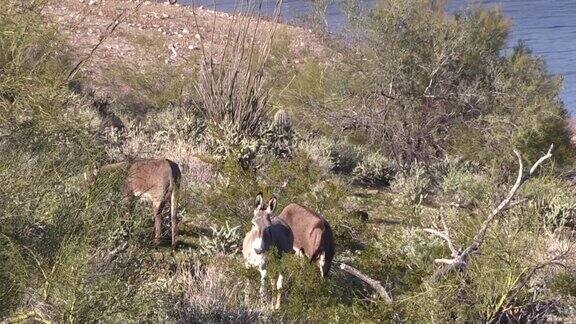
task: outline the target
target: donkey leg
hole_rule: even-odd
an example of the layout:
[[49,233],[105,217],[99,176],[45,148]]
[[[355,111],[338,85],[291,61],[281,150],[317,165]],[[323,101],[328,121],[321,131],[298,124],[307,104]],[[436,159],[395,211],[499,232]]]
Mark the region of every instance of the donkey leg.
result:
[[153,202],[152,205],[152,211],[154,222],[154,243],[158,246],[161,242],[162,234],[162,230],[161,203]]
[[177,246],[178,225],[176,203],[177,205],[176,198],[176,190],[177,189],[173,188],[171,194],[170,201],[170,205],[171,227],[171,245],[173,250],[175,250]]
[[122,198],[122,202],[126,210],[124,214],[124,216],[121,220],[121,236],[126,239],[130,237],[130,232],[129,221],[132,213],[134,209],[135,201],[134,197],[130,195],[127,195]]
[[318,261],[318,265],[320,269],[321,277],[324,278],[325,278],[326,275],[325,270],[325,265],[326,261],[325,258],[325,254],[326,253],[322,252],[319,257]]
[[267,271],[264,264],[259,267],[259,271],[261,276],[261,283],[259,292],[260,292],[261,299],[264,300],[265,298],[265,283]]
[[276,285],[277,293],[276,302],[274,308],[274,309],[278,309],[280,308],[281,300],[281,290],[283,286],[283,278],[282,274],[279,274]]

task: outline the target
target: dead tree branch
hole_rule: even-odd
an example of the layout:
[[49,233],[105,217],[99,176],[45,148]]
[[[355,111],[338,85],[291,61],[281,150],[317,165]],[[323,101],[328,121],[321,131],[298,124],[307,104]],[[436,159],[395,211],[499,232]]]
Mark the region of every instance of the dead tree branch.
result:
[[532,166],[528,172],[524,173],[524,167],[520,153],[516,149],[514,152],[518,159],[519,166],[518,175],[515,183],[507,195],[496,208],[492,210],[473,239],[471,244],[464,249],[455,250],[445,222],[442,209],[440,214],[443,230],[442,232],[435,229],[424,229],[425,232],[438,236],[445,240],[452,253],[451,259],[436,259],[434,263],[439,263],[444,264],[434,274],[432,278],[434,280],[444,277],[446,274],[455,270],[464,270],[467,268],[470,255],[475,254],[484,241],[487,231],[492,223],[502,212],[510,207],[511,201],[522,184],[532,177],[540,165],[546,160],[552,157],[553,143],[547,153],[543,156]]
[[376,280],[369,277],[361,272],[357,269],[344,263],[340,263],[340,268],[347,273],[356,277],[361,280],[367,284],[377,293],[379,297],[383,298],[387,303],[392,303],[392,298],[386,290],[381,284],[380,282]]

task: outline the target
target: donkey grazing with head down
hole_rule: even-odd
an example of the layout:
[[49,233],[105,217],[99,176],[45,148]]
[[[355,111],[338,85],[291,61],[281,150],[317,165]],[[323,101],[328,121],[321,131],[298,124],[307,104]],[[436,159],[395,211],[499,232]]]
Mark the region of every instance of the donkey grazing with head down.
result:
[[[292,231],[284,221],[273,214],[277,201],[275,197],[270,200],[267,207],[264,206],[262,193],[259,193],[256,198],[256,205],[252,222],[252,228],[246,235],[243,241],[243,245],[242,252],[247,266],[257,266],[261,276],[261,283],[260,292],[263,296],[266,274],[266,252],[272,247],[276,247],[280,253],[289,253],[293,252],[293,238]],[[277,281],[278,296],[276,301],[275,308],[279,308],[280,298],[280,290],[282,287],[282,275],[280,274]]]
[[177,194],[181,177],[181,172],[179,166],[175,163],[167,159],[149,159],[129,162],[123,162],[107,165],[95,170],[89,174],[85,174],[85,178],[92,182],[98,174],[103,171],[110,171],[123,168],[127,168],[127,176],[123,183],[121,191],[124,202],[132,209],[135,199],[144,199],[152,201],[152,216],[154,223],[154,241],[156,245],[160,244],[162,235],[162,211],[166,204],[170,201],[171,221],[171,245],[174,250],[177,244],[176,238],[178,233],[177,226]]

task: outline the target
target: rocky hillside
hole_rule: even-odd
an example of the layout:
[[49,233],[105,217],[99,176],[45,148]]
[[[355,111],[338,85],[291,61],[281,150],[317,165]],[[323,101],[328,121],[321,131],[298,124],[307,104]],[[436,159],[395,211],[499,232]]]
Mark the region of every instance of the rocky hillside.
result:
[[[215,48],[214,52],[218,53],[228,40],[226,30],[231,25],[233,16],[223,13],[201,8],[197,8],[150,1],[110,0],[90,1],[65,0],[48,3],[42,11],[57,23],[78,62],[85,61],[80,70],[81,74],[88,84],[103,93],[115,96],[131,91],[128,86],[115,79],[114,70],[118,66],[144,74],[148,73],[153,74],[159,64],[190,77],[198,67],[203,44]],[[308,30],[287,25],[279,25],[276,32],[282,37],[289,39],[288,44],[283,44],[290,53],[290,64],[301,65],[305,53],[318,57],[324,56],[325,49],[319,39]],[[262,21],[260,30],[272,30],[273,26],[267,21]],[[259,32],[257,36],[264,40],[265,36]]]

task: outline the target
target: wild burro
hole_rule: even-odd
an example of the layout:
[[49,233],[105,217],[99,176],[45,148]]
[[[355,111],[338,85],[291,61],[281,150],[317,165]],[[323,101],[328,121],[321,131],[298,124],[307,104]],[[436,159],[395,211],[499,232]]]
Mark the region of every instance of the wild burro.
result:
[[86,180],[93,182],[98,174],[104,171],[111,171],[119,169],[127,169],[127,174],[122,186],[121,192],[124,201],[132,211],[135,199],[144,199],[152,202],[152,216],[154,223],[154,241],[157,246],[161,243],[162,231],[162,211],[168,202],[170,203],[171,219],[171,245],[174,250],[177,245],[177,238],[178,232],[177,225],[177,197],[181,176],[179,165],[167,159],[146,159],[144,160],[129,161],[106,165],[98,169],[89,174],[85,174]]
[[278,218],[288,225],[292,231],[294,238],[293,249],[299,255],[304,255],[312,261],[318,264],[322,277],[328,277],[330,269],[335,252],[335,244],[332,230],[328,222],[320,215],[299,204],[291,203],[283,209]]
[[[252,220],[252,228],[246,235],[243,241],[243,247],[242,252],[247,266],[252,266],[257,267],[260,272],[261,278],[261,283],[260,292],[263,296],[265,289],[265,280],[267,272],[266,267],[266,253],[272,247],[276,247],[279,253],[293,252],[293,244],[294,240],[291,229],[283,220],[274,215],[274,211],[277,201],[275,197],[270,200],[267,207],[264,205],[262,192],[256,196],[256,204]],[[282,287],[283,276],[279,274],[277,285],[278,294],[275,306],[278,309],[280,302],[280,290]]]
[[[280,253],[295,252],[300,255],[304,255],[319,265],[322,277],[326,277],[329,273],[330,268],[335,252],[333,235],[330,225],[323,217],[300,205],[293,203],[287,206],[278,217],[274,213],[277,203],[276,197],[271,198],[267,207],[264,206],[262,192],[256,196],[256,206],[252,223],[252,228],[246,235],[243,242],[243,254],[247,265],[258,267],[261,275],[261,292],[263,294],[266,274],[266,252],[274,245]],[[277,283],[277,289],[280,290],[282,286],[282,275],[280,274]],[[280,292],[278,294],[275,308],[279,308],[280,298]]]

